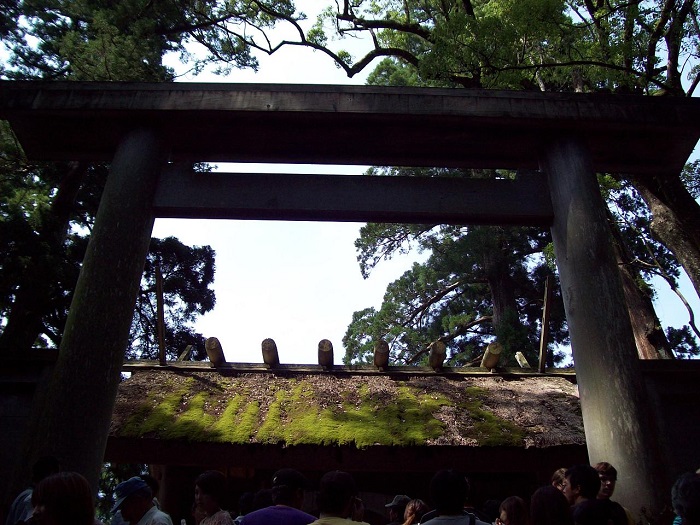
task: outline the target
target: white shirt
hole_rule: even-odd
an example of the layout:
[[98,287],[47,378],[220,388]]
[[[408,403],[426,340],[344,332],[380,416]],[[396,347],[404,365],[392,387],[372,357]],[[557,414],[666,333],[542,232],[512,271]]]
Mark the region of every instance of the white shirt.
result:
[[161,511],[154,505],[154,506],[149,509],[139,521],[136,525],[174,525],[169,515]]

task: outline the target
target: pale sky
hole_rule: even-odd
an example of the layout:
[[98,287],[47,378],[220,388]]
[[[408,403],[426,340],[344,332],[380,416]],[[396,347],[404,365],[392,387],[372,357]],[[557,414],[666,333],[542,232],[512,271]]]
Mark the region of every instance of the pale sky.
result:
[[[216,271],[214,284],[217,300],[214,310],[201,318],[195,328],[206,337],[216,337],[221,341],[227,361],[241,363],[262,363],[261,341],[269,337],[276,341],[281,362],[287,364],[317,363],[317,345],[322,338],[333,342],[335,364],[341,364],[344,351],[342,339],[354,311],[371,306],[379,308],[387,284],[399,277],[419,255],[411,254],[380,263],[368,280],[362,280],[354,246],[361,223],[338,223],[157,219],[153,234],[157,237],[175,236],[188,245],[210,245],[216,252]],[[372,67],[351,80],[324,54],[300,47],[288,47],[269,57],[259,55],[260,71],[233,71],[227,78],[204,74],[194,77],[185,77],[180,81],[256,83],[363,84]],[[329,173],[361,174],[366,167],[350,166],[219,165],[221,171]],[[686,311],[672,293],[663,285],[658,288],[657,312],[664,325],[679,326],[688,322]],[[326,3],[318,0],[304,0],[296,2],[309,14]],[[700,302],[685,277],[683,286],[687,297],[700,313]],[[363,44],[358,41],[354,50],[359,50]]]

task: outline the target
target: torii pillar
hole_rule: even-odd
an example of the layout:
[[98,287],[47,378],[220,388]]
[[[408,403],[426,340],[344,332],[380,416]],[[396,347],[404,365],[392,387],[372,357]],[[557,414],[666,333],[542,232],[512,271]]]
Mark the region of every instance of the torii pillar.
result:
[[164,147],[154,131],[139,129],[126,134],[117,148],[103,193],[70,309],[53,375],[47,387],[40,392],[28,430],[24,466],[28,468],[38,456],[48,454],[57,455],[63,469],[82,472],[96,491],[121,372],[133,313],[154,224],[153,199],[159,174],[165,162]]
[[542,168],[547,174],[555,219],[551,228],[578,383],[590,464],[606,461],[614,465],[619,473],[614,499],[621,501],[637,516],[657,517],[669,495],[659,489],[670,485],[665,479],[661,455],[649,407],[621,282],[615,259],[603,201],[588,151],[574,137],[565,137],[550,143],[542,158]]

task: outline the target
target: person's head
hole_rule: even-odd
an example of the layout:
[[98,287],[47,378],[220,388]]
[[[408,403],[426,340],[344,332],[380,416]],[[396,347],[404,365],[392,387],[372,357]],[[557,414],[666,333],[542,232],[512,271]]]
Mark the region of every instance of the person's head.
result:
[[437,472],[431,480],[429,490],[432,502],[439,515],[457,515],[462,514],[469,489],[468,481],[464,475],[452,469],[446,469]]
[[149,487],[151,490],[153,498],[158,496],[160,486],[157,480],[152,476],[148,474],[140,474],[138,477],[142,479]]
[[390,522],[402,522],[404,518],[404,514],[407,504],[411,501],[409,497],[405,495],[396,495],[391,502],[385,505],[385,508],[388,510]]
[[496,523],[499,525],[528,525],[528,516],[527,507],[524,500],[521,498],[516,496],[512,496],[505,499],[499,506],[499,516]]
[[94,504],[91,489],[86,479],[81,475],[75,472],[60,472],[48,476],[42,479],[33,490],[31,502],[34,507],[32,522],[41,525],[92,525],[94,520]]
[[204,472],[197,477],[195,481],[195,502],[197,506],[204,510],[206,515],[210,516],[221,510],[223,502],[225,498],[226,484],[226,478],[220,471],[210,470]]
[[297,470],[290,468],[279,469],[273,476],[272,481],[272,500],[275,505],[285,505],[300,509],[302,507],[304,498],[304,490],[308,485],[307,479]]
[[321,478],[317,500],[318,507],[320,512],[328,516],[346,518],[351,515],[356,497],[358,493],[357,487],[351,475],[342,471],[332,471],[327,473]]
[[576,504],[583,500],[596,499],[597,495],[599,491],[601,482],[597,471],[589,465],[577,465],[568,469],[565,474],[565,484],[563,489],[563,493],[571,505]]
[[272,489],[259,489],[253,496],[251,511],[259,510],[273,505],[272,493]]
[[428,505],[423,501],[419,499],[413,499],[408,502],[404,511],[404,515],[403,517],[404,521],[404,525],[411,525],[420,521],[421,517],[429,511]]
[[565,484],[565,478],[566,468],[559,468],[552,474],[551,481],[551,485],[558,489],[562,492]]
[[561,490],[551,484],[537,489],[531,498],[530,505],[530,519],[531,525],[573,525],[573,518],[570,509],[569,503]]
[[253,492],[247,491],[242,494],[239,498],[238,505],[238,511],[239,515],[243,516],[253,511],[254,505],[254,499],[255,495]]
[[610,499],[614,492],[617,479],[617,471],[610,463],[604,462],[599,462],[593,466],[598,473],[601,484],[597,497],[599,499]]
[[683,525],[700,525],[700,475],[690,472],[680,476],[673,485],[671,493],[673,510],[681,518]]
[[138,523],[143,516],[153,505],[151,489],[145,481],[139,477],[135,476],[117,485],[115,492],[116,501],[112,509],[113,514],[120,510],[124,520],[133,523]]

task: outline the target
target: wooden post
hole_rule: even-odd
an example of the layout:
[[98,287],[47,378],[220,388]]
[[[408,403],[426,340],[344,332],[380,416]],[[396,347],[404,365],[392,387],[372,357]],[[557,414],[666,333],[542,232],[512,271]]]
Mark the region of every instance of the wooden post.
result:
[[380,371],[384,371],[387,369],[389,360],[389,345],[384,339],[380,339],[375,342],[374,347],[374,364]]
[[318,363],[326,369],[330,369],[333,367],[334,361],[333,347],[332,342],[327,339],[322,339],[318,344]]
[[210,361],[210,366],[215,368],[223,365],[226,361],[222,346],[218,338],[214,337],[208,337],[205,342],[205,350]]
[[104,190],[71,305],[53,375],[47,386],[36,399],[28,427],[24,463],[29,466],[41,455],[51,454],[59,459],[63,470],[75,470],[86,476],[95,493],[102,464],[133,313],[150,241],[154,219],[152,205],[159,172],[166,158],[165,148],[154,132],[141,129],[127,134],[118,146]]
[[550,330],[549,321],[550,316],[554,282],[554,275],[547,275],[545,283],[545,295],[544,299],[542,321],[540,342],[539,361],[538,371],[543,374],[545,371],[547,348],[549,340],[549,334]]
[[625,305],[621,281],[615,261],[605,208],[587,150],[577,140],[564,137],[549,146],[543,158],[542,166],[547,173],[554,213],[552,233],[579,388],[589,458],[591,463],[607,461],[616,467],[619,476],[614,498],[639,516],[643,508],[654,514],[660,512],[670,490],[670,482],[664,472],[653,416],[649,412],[645,384],[642,377],[629,318]]

